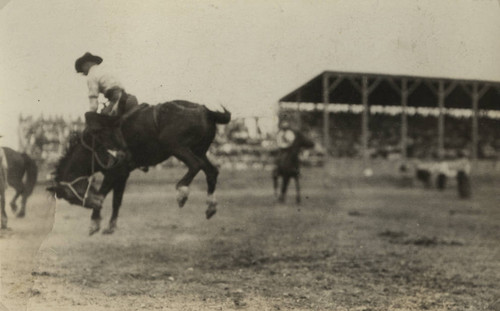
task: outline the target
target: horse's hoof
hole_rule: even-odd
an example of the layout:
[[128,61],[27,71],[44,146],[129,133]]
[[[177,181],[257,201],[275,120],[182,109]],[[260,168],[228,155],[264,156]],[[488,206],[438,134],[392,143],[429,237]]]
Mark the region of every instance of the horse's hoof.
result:
[[182,186],[177,189],[178,190],[177,197],[177,201],[180,209],[181,208],[185,205],[185,204],[188,198],[189,192],[189,188],[185,186]]
[[209,219],[214,215],[215,215],[216,211],[217,211],[216,207],[217,203],[209,203],[208,207],[206,211],[206,218]]
[[24,218],[25,216],[25,212],[21,210],[20,212],[16,214],[16,217],[19,218]]
[[177,198],[177,200],[179,208],[182,208],[185,204],[187,201],[188,197],[184,197],[180,198],[181,197]]
[[98,232],[99,232],[100,229],[98,228],[90,228],[89,231],[89,236],[91,236]]
[[100,228],[100,222],[98,221],[92,220],[91,223],[89,230],[89,236],[91,236],[96,233],[99,232]]
[[216,209],[207,209],[206,214],[206,218],[209,219],[214,215],[216,214]]
[[10,204],[12,212],[15,212],[13,213],[17,212],[18,206],[13,202],[11,203]]
[[7,230],[8,229],[7,224],[7,220],[2,219],[0,229],[5,230]]
[[110,226],[101,233],[103,234],[113,234],[114,232],[117,227],[116,223],[116,219],[115,221],[110,221],[109,225]]
[[102,234],[107,235],[113,234],[115,230],[114,228],[108,228],[104,230],[103,229]]

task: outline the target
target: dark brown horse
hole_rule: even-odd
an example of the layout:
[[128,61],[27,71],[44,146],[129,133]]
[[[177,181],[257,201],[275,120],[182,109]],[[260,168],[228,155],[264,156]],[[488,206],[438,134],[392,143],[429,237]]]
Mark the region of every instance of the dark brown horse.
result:
[[[27,199],[32,193],[37,181],[38,170],[35,161],[29,157],[26,153],[20,153],[8,147],[3,147],[0,151],[5,157],[4,161],[5,161],[7,167],[2,167],[0,162],[0,194],[1,216],[1,228],[3,229],[7,228],[7,215],[5,209],[5,190],[9,185],[15,189],[16,193],[10,203],[11,208],[17,217],[21,218],[25,216]],[[21,195],[21,207],[18,211],[17,200]],[[22,182],[25,175],[26,177],[26,182]]]
[[[278,197],[279,202],[284,202],[289,183],[292,178],[295,180],[296,190],[296,202],[301,203],[300,186],[299,180],[300,174],[300,162],[299,155],[302,149],[313,148],[314,146],[314,142],[310,140],[302,133],[295,131],[295,139],[289,148],[279,150],[276,158],[275,167],[272,172],[273,183],[275,196]],[[279,177],[282,177],[281,193],[278,193],[279,183]]]
[[[115,229],[125,187],[130,171],[138,167],[152,166],[161,163],[173,155],[187,165],[188,171],[176,186],[178,192],[177,199],[179,207],[183,206],[188,198],[190,184],[199,171],[203,170],[206,176],[208,191],[206,217],[209,218],[215,214],[217,203],[214,194],[219,170],[207,159],[206,153],[215,136],[217,124],[227,124],[232,116],[227,110],[220,112],[211,111],[204,106],[189,102],[179,100],[151,106],[145,104],[121,117],[116,117],[86,113],[88,129],[73,139],[69,147],[57,164],[54,177],[55,186],[49,188],[58,198],[62,198],[73,204],[77,204],[92,209],[90,235],[100,230],[100,212],[105,196],[113,189],[112,215],[108,227],[103,233],[112,233]],[[130,150],[134,167],[116,162],[116,158],[107,151],[120,142]],[[92,184],[92,175],[96,172],[102,172],[104,176],[100,189],[96,189]]]

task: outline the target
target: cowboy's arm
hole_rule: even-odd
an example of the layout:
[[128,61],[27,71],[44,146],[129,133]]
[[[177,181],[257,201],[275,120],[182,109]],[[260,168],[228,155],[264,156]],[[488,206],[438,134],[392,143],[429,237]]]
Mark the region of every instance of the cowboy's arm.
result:
[[99,88],[98,81],[97,81],[91,77],[90,76],[87,82],[88,84],[89,94],[88,92],[89,102],[89,110],[95,112],[98,110],[98,102]]

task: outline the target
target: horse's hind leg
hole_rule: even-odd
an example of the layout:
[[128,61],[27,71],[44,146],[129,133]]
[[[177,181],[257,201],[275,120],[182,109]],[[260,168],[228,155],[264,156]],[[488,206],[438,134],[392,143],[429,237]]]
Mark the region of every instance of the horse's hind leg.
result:
[[0,164],[0,217],[0,228],[3,229],[7,229],[7,215],[5,209],[5,190],[7,187],[7,180],[4,171]]
[[205,154],[200,158],[203,160],[203,164],[202,169],[206,175],[207,187],[207,206],[206,215],[207,219],[211,218],[216,212],[217,203],[214,192],[216,187],[217,179],[219,172],[218,168],[213,165],[208,159]]
[[275,198],[278,198],[278,181],[279,175],[277,169],[274,169],[272,173],[273,185],[274,190],[274,194]]
[[279,198],[279,202],[285,202],[285,198],[289,183],[290,179],[290,176],[283,176],[282,186],[281,189],[281,193]]
[[294,177],[296,189],[296,203],[299,204],[301,203],[301,196],[300,189],[299,176],[296,176]]
[[17,199],[23,194],[24,190],[24,186],[22,182],[23,181],[16,178],[8,178],[11,179],[7,182],[15,189],[16,192],[10,203],[11,210],[17,215],[19,214],[18,212]]
[[178,192],[177,199],[179,207],[183,207],[186,202],[188,198],[189,192],[189,186],[196,175],[201,169],[203,165],[202,160],[197,157],[191,150],[187,149],[180,149],[182,150],[177,150],[172,154],[188,166],[188,171],[178,183],[177,182],[176,188]]
[[21,191],[18,191],[16,188],[16,192],[10,203],[10,206],[13,213],[17,213],[18,206],[17,206],[16,202],[20,195],[21,195]]
[[26,213],[26,205],[28,197],[28,195],[24,193],[22,193],[21,202],[21,208],[17,214],[16,217],[20,218],[24,218]]
[[[2,188],[0,191],[0,200],[1,216],[0,214],[1,222],[1,229],[7,229],[7,221],[8,223],[7,215],[5,209],[5,191],[2,186],[1,184],[0,186]],[[0,183],[2,182],[1,180]]]

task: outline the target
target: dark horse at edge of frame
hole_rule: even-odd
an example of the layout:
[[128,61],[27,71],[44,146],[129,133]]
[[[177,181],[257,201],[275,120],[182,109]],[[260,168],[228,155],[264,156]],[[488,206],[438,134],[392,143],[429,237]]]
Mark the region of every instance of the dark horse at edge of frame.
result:
[[[295,138],[290,147],[278,151],[277,157],[275,163],[275,167],[272,172],[272,176],[275,196],[278,198],[279,202],[284,202],[290,179],[294,179],[296,187],[296,202],[301,203],[300,186],[299,180],[300,174],[300,161],[299,156],[302,149],[314,148],[314,142],[309,139],[303,134],[294,130]],[[279,183],[279,177],[282,177],[281,189],[281,193],[278,193]]]
[[[173,156],[185,163],[189,170],[176,185],[178,206],[182,207],[186,203],[189,193],[189,185],[200,170],[204,170],[208,187],[207,207],[206,214],[207,219],[215,214],[217,202],[214,195],[219,170],[208,160],[206,153],[215,136],[217,124],[228,124],[231,118],[231,113],[224,108],[224,112],[211,111],[204,106],[186,101],[177,100],[152,106],[144,103],[121,116],[108,116],[90,112],[86,114],[87,128],[84,132],[71,139],[70,145],[55,167],[54,178],[55,185],[48,188],[56,197],[66,199],[69,203],[80,205],[92,209],[91,222],[89,234],[92,235],[100,230],[101,212],[102,202],[108,193],[113,189],[112,213],[108,227],[103,233],[109,234],[114,232],[127,180],[131,171],[138,167],[154,166]],[[126,146],[131,153],[134,167],[124,164],[123,161],[116,165],[110,164],[117,160],[107,151],[118,143],[122,147]],[[96,172],[101,172],[105,175],[99,190],[93,185],[91,176]]]
[[[29,157],[26,153],[20,153],[8,147],[3,147],[0,151],[0,186],[1,222],[1,229],[7,229],[7,215],[5,209],[5,192],[8,186],[14,188],[16,192],[10,203],[11,208],[17,217],[21,218],[25,216],[26,210],[26,205],[28,198],[32,193],[37,182],[38,170],[37,166],[34,160]],[[21,195],[21,206],[18,210],[17,201]],[[6,168],[2,163],[2,157],[6,164]],[[22,182],[25,175],[26,177],[26,182]]]

